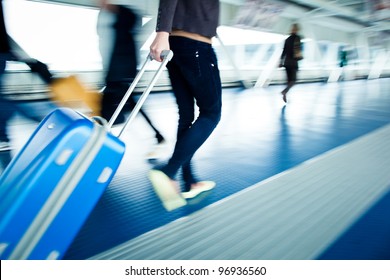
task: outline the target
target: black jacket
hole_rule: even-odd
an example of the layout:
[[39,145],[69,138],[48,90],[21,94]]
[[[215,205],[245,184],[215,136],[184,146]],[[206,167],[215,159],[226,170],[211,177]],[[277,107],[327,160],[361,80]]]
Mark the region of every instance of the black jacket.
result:
[[109,36],[105,37],[106,32],[98,32],[101,40],[113,40],[112,52],[109,58],[108,69],[105,69],[106,73],[106,83],[113,82],[131,82],[136,75],[137,71],[137,51],[134,36],[135,30],[140,23],[138,15],[130,9],[123,6],[117,6],[118,10],[116,16],[113,26],[108,28],[114,28],[113,37]]
[[295,34],[291,34],[285,41],[283,51],[281,57],[282,62],[283,60],[283,65],[286,66],[294,67],[298,67],[298,62],[299,61],[294,58],[294,54],[295,48],[297,48],[301,49],[301,39],[299,35]]

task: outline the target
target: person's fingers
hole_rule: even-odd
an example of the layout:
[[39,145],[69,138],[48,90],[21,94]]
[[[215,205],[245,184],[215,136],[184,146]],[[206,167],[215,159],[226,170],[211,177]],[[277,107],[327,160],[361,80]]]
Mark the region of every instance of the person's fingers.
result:
[[156,49],[151,49],[150,52],[150,56],[152,60],[155,60],[161,62],[161,57],[160,59],[161,53],[161,51]]
[[153,42],[150,47],[150,54],[151,58],[159,62],[161,62],[162,61],[161,54],[163,50],[169,50],[169,43],[168,39],[169,33],[163,32],[158,32]]

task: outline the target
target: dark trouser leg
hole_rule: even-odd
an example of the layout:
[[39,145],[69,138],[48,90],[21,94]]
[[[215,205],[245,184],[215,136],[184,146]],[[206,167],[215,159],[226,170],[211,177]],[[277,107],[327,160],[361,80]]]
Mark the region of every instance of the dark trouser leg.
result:
[[[103,96],[101,106],[101,113],[102,117],[109,121],[114,113],[124,95],[123,88],[120,83],[109,82],[106,86],[103,92]],[[124,118],[123,114],[119,114],[118,118],[117,119],[114,123],[116,124],[124,122]]]
[[[105,88],[102,103],[102,117],[109,120],[114,113],[122,99],[126,93],[129,87],[128,83],[114,82],[109,82]],[[155,136],[158,142],[159,143],[163,141],[164,139],[160,132],[159,132],[142,108],[139,112],[145,119],[155,133]],[[127,103],[131,111],[135,107],[136,103],[133,96],[130,97]],[[121,123],[125,121],[123,114],[120,114],[116,122],[114,123]],[[126,107],[122,110],[126,111]]]
[[294,85],[296,81],[296,77],[297,71],[296,67],[291,67],[288,66],[284,69],[286,70],[287,80],[287,86],[282,92],[283,94],[287,94],[287,93]]
[[2,80],[5,69],[6,63],[5,57],[0,56],[0,142],[9,142],[9,139],[7,133],[7,123],[11,117],[14,112],[14,107],[12,103],[4,98],[3,99],[2,92]]
[[8,122],[11,118],[14,112],[13,105],[11,102],[3,98],[2,97],[0,93],[0,142],[9,142],[9,138],[7,132],[7,124]]
[[[164,139],[164,138],[157,128],[154,125],[149,117],[144,110],[140,109],[140,113],[144,118],[150,126],[155,133],[155,137],[156,137],[158,143],[160,143],[165,140]],[[130,98],[130,105],[132,110],[134,108],[136,104],[135,100],[131,97]]]
[[150,127],[154,130],[155,134],[155,136],[157,140],[158,143],[162,143],[165,140],[163,136],[157,129],[153,124],[149,118],[143,110],[140,111],[140,112],[148,123],[149,123]]
[[[177,140],[173,154],[167,165],[161,170],[170,177],[174,178],[180,167],[183,167],[183,179],[187,185],[196,182],[191,166],[191,160],[194,154],[198,149],[207,139],[211,134],[220,120],[222,103],[221,98],[221,84],[216,56],[210,45],[182,38],[171,38],[171,48],[175,54],[168,66],[169,73],[173,89],[179,109],[179,119],[177,136]],[[195,112],[194,108],[195,100],[199,110],[199,117],[194,121]]]

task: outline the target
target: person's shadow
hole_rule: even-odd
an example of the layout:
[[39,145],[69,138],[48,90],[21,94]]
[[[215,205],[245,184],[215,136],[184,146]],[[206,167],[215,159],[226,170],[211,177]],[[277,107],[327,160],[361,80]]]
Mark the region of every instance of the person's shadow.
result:
[[280,130],[276,140],[277,145],[275,145],[276,149],[277,149],[275,154],[276,156],[275,162],[280,171],[280,172],[288,169],[293,166],[293,161],[291,153],[291,138],[290,129],[286,117],[286,110],[287,106],[285,105],[281,108],[280,121]]

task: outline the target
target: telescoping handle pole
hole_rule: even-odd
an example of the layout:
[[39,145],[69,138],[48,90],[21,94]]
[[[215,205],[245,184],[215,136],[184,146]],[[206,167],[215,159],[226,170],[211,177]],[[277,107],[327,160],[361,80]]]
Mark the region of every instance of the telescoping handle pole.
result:
[[[126,130],[128,126],[133,120],[138,113],[149,94],[156,83],[161,73],[164,69],[167,64],[173,57],[173,52],[169,50],[165,50],[161,53],[161,57],[163,60],[160,65],[147,87],[142,94],[138,101],[136,105],[131,112],[129,116],[119,134],[118,137],[120,137],[125,130]],[[146,65],[154,58],[149,54],[140,70],[134,79],[132,83],[118,106],[110,120],[108,124],[108,129],[110,129],[119,115],[126,103],[129,98],[133,92],[136,86],[143,75],[146,69]]]

